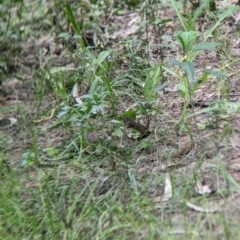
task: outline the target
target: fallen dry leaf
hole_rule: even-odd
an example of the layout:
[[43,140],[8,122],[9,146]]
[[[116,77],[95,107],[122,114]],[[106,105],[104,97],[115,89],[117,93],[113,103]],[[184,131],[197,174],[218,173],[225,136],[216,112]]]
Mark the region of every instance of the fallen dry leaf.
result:
[[73,87],[72,94],[75,99],[75,100],[78,104],[82,105],[83,103],[79,96],[79,91],[78,90],[79,88],[78,83],[75,83]]
[[123,24],[123,25],[119,31],[113,33],[109,38],[114,39],[124,39],[131,35],[136,33],[139,29],[140,27],[141,19],[139,15],[140,14],[134,13],[132,14],[130,14],[129,17],[130,18],[129,21],[125,21],[128,23]]
[[220,209],[224,202],[222,201],[209,201],[205,202],[200,205],[198,204],[199,205],[194,204],[189,201],[186,201],[186,206],[187,206],[193,210],[199,212],[207,213],[211,213],[222,210]]
[[91,133],[88,135],[88,138],[89,142],[93,142],[92,143],[97,141],[98,137],[98,133],[95,131]]
[[238,171],[240,170],[240,158],[236,158],[233,160],[229,163],[228,163],[227,167],[229,170],[233,170]]
[[9,127],[17,123],[17,119],[15,118],[3,118],[1,119],[0,120],[0,127]]
[[171,178],[169,173],[166,174],[165,183],[164,194],[162,200],[164,202],[170,200],[172,196],[172,187]]
[[210,187],[209,185],[205,184],[199,180],[197,180],[195,188],[195,191],[199,194],[203,195],[205,194],[209,194],[213,192],[213,191]]
[[16,78],[12,78],[3,82],[2,86],[4,90],[4,91],[8,92],[14,90],[18,87],[22,85],[23,82],[19,80]]
[[154,199],[155,204],[157,202],[166,202],[170,200],[172,196],[172,187],[171,178],[169,173],[166,174],[165,183],[164,192],[163,196],[157,197]]

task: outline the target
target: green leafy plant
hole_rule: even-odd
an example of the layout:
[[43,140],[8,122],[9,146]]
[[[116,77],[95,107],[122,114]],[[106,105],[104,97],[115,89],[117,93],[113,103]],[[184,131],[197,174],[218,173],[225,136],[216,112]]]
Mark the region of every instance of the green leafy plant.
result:
[[157,93],[154,91],[157,84],[159,84],[160,80],[160,67],[152,67],[147,75],[143,89],[143,93],[146,100],[146,101],[150,102],[156,100]]
[[[230,26],[215,25],[225,10],[221,14],[213,7],[214,14],[205,13],[208,1],[188,1],[188,5],[197,3],[199,7],[182,16],[182,1],[175,1],[183,24],[175,33],[168,33],[167,24],[171,21],[179,23],[178,19],[169,19],[171,14],[166,13],[168,19],[162,19],[162,7],[169,9],[169,1],[154,0],[134,1],[113,1],[109,0],[71,1],[53,1],[34,0],[24,5],[19,14],[32,22],[19,21],[16,16],[11,19],[9,29],[13,33],[30,25],[31,38],[20,44],[26,46],[34,39],[44,39],[50,34],[50,41],[59,51],[46,52],[38,63],[39,69],[20,68],[25,73],[17,72],[27,83],[14,87],[14,95],[19,96],[20,103],[11,108],[11,114],[17,110],[15,114],[19,121],[15,126],[0,129],[0,191],[1,239],[133,239],[218,239],[239,239],[239,221],[230,214],[236,209],[236,204],[226,204],[237,194],[234,200],[238,201],[239,183],[234,179],[239,169],[238,157],[231,165],[229,156],[237,156],[238,125],[237,120],[240,109],[237,97],[238,70],[233,67],[240,62],[231,52],[220,52],[217,59],[220,69],[203,69],[202,51],[219,51],[219,32]],[[142,29],[128,37],[109,39],[104,48],[97,45],[93,47],[86,44],[84,34],[101,26],[100,35],[111,35],[140,12]],[[200,96],[202,84],[208,81],[211,86],[207,92],[212,94],[203,107],[196,108],[191,102],[196,91]],[[205,23],[216,21],[206,30],[197,28],[199,16],[209,16]],[[181,56],[166,63],[165,57],[174,55],[176,48]],[[183,112],[177,111],[179,96],[184,100]],[[177,83],[179,94],[172,90],[172,78]],[[46,30],[45,23],[53,18],[57,20]],[[0,113],[5,115],[9,106],[0,106]],[[231,68],[232,73],[226,82],[224,73]],[[21,67],[24,63],[21,54],[16,59]],[[195,150],[188,136],[193,140],[197,138]],[[3,0],[4,4],[11,4],[16,2]],[[38,15],[39,8],[47,11]],[[164,94],[159,93],[169,84]],[[174,131],[173,124],[178,129],[178,135]],[[209,82],[211,76],[218,80]],[[32,21],[33,17],[44,21]],[[35,98],[36,92],[43,97]],[[157,58],[157,65],[152,64]],[[229,100],[230,93],[234,97]],[[228,137],[233,133],[233,138]]]
[[189,30],[189,29],[184,18],[180,12],[177,4],[175,0],[171,0],[172,5],[176,11],[179,19],[184,30],[175,33],[175,37],[183,52],[183,56],[181,61],[175,59],[168,61],[172,64],[176,66],[181,69],[182,73],[179,73],[179,71],[173,70],[167,66],[163,66],[163,69],[178,78],[180,82],[179,81],[178,87],[181,92],[184,99],[184,105],[181,117],[176,126],[180,126],[184,121],[185,116],[187,107],[194,93],[199,87],[202,83],[208,80],[209,76],[215,76],[219,78],[226,77],[218,71],[211,71],[207,70],[203,71],[200,77],[196,78],[194,62],[198,54],[199,54],[203,51],[215,51],[220,44],[213,41],[207,42],[208,39],[216,28],[221,23],[223,19],[230,15],[233,11],[235,10],[231,7],[220,14],[216,23],[209,29],[199,44],[198,42],[199,32],[194,30]]

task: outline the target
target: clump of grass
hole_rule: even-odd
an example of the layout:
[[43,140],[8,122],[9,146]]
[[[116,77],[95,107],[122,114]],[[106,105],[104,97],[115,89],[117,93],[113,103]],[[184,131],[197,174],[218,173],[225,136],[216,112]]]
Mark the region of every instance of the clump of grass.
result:
[[[34,118],[30,121],[23,110],[19,109],[22,119],[20,126],[29,132],[25,141],[26,147],[15,165],[7,161],[9,150],[0,155],[1,184],[0,193],[1,236],[5,239],[157,239],[179,239],[179,234],[186,239],[212,239],[221,237],[238,239],[238,232],[228,226],[232,223],[231,216],[223,216],[220,203],[220,211],[212,213],[210,209],[199,208],[206,202],[210,202],[214,199],[226,199],[231,189],[228,184],[237,185],[228,173],[223,164],[221,154],[227,154],[222,149],[222,145],[234,131],[229,120],[231,115],[238,113],[239,106],[228,101],[228,87],[225,74],[226,64],[219,70],[205,69],[199,73],[197,59],[204,52],[218,52],[220,46],[216,31],[223,20],[234,11],[230,8],[219,14],[215,8],[216,20],[208,19],[212,26],[202,34],[199,30],[196,21],[210,5],[206,1],[194,10],[184,16],[181,3],[171,0],[171,6],[176,12],[179,24],[172,37],[177,46],[171,45],[171,49],[177,49],[180,57],[171,58],[169,65],[163,54],[169,45],[165,44],[164,27],[173,19],[159,20],[156,11],[148,15],[148,6],[151,2],[125,1],[130,9],[139,8],[147,21],[141,31],[148,30],[147,39],[137,41],[138,49],[131,45],[134,39],[126,42],[126,50],[121,52],[116,45],[107,49],[108,43],[99,46],[87,46],[84,35],[91,23],[87,18],[83,19],[75,10],[79,6],[80,11],[96,21],[96,16],[103,16],[109,2],[96,3],[89,2],[70,4],[59,4],[55,2],[60,17],[64,15],[63,23],[68,22],[70,28],[62,29],[62,22],[55,28],[64,30],[58,36],[65,44],[65,53],[74,62],[73,66],[57,66],[53,63],[45,64],[38,71],[38,79],[34,86],[39,98],[36,104],[39,110]],[[217,79],[225,98],[221,98],[203,109],[194,109],[194,96],[206,84],[210,84],[213,79]],[[147,45],[151,45],[149,39],[152,25],[160,27],[160,61],[153,65],[146,57],[150,57],[149,52],[142,49]],[[214,195],[212,190],[202,196],[196,188],[206,176],[217,179]],[[111,15],[125,9],[117,1],[110,7]],[[168,86],[177,85],[176,94],[169,94]],[[174,110],[175,99],[182,101],[183,106]],[[77,96],[71,96],[76,83],[80,86]],[[208,117],[208,121],[199,123],[197,118],[204,115]],[[202,213],[189,211],[188,206],[197,209],[203,209]],[[102,27],[99,20],[94,22],[96,29]],[[213,128],[216,133],[205,137]],[[68,44],[73,40],[75,51]],[[157,6],[163,7],[157,0],[153,2]],[[162,202],[167,192],[169,196],[166,201]],[[49,99],[55,103],[49,107]],[[123,62],[127,69],[121,70]],[[207,167],[212,167],[207,176]],[[219,227],[224,230],[216,232]]]

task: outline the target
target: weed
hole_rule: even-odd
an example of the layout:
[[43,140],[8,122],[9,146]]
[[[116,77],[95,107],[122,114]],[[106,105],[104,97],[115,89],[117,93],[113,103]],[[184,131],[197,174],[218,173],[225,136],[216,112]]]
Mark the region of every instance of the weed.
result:
[[[230,53],[232,41],[220,36],[225,33],[222,24],[235,10],[231,6],[222,10],[216,1],[127,1],[91,1],[71,2],[55,1],[51,3],[34,0],[33,2],[11,1],[2,1],[0,14],[3,18],[0,41],[8,48],[0,62],[1,69],[1,82],[5,82],[5,76],[10,76],[8,57],[12,54],[18,58],[20,71],[14,70],[28,85],[14,86],[12,92],[20,98],[26,88],[34,97],[23,100],[12,108],[7,105],[9,99],[0,99],[5,106],[0,109],[2,115],[15,113],[19,119],[18,125],[0,128],[0,178],[2,182],[0,190],[1,239],[178,239],[182,237],[186,239],[238,239],[238,210],[232,203],[234,199],[238,205],[239,185],[236,170],[238,166],[238,124],[236,120],[240,109],[238,101],[230,99],[238,85],[229,78],[236,75],[232,70],[240,61]],[[37,62],[26,69],[24,59],[36,55]],[[23,49],[17,53],[15,45],[18,40]],[[29,38],[34,39],[34,52],[29,45]],[[22,71],[29,76],[21,75]]]

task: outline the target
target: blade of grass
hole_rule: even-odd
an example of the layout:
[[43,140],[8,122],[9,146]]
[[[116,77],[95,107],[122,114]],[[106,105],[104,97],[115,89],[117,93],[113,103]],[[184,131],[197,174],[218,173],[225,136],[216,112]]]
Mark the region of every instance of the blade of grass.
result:
[[79,36],[81,33],[80,28],[78,24],[77,23],[76,19],[74,15],[71,7],[70,4],[66,4],[66,10],[67,16],[72,25],[73,25],[75,31]]
[[110,99],[111,104],[113,112],[113,115],[115,115],[116,111],[115,105],[115,101],[113,96],[113,92],[109,79],[105,78],[107,77],[102,77],[103,82],[104,82],[109,93]]
[[79,41],[79,43],[82,49],[86,48],[85,47],[84,41],[83,40],[81,36],[81,30],[78,24],[75,16],[70,5],[70,4],[67,3],[65,7],[66,8],[65,11],[67,16],[73,27],[76,34],[80,36]]
[[179,9],[175,0],[171,0],[171,3],[177,14],[182,26],[186,32],[187,31],[188,31],[187,25],[182,15],[179,10]]
[[166,71],[179,79],[180,79],[181,82],[184,82],[185,81],[184,77],[183,77],[179,74],[176,73],[176,72],[169,68],[163,65],[162,64],[162,69]]
[[196,10],[194,13],[193,18],[191,20],[192,24],[193,23],[197,22],[197,20],[201,15],[205,8],[207,8],[208,3],[209,5],[208,1],[205,1],[201,4],[200,5]]
[[235,7],[231,6],[228,9],[221,14],[220,15],[217,21],[207,32],[203,40],[203,43],[207,41],[207,40],[215,29],[217,28],[224,19],[232,14],[234,14],[232,13],[236,10]]

